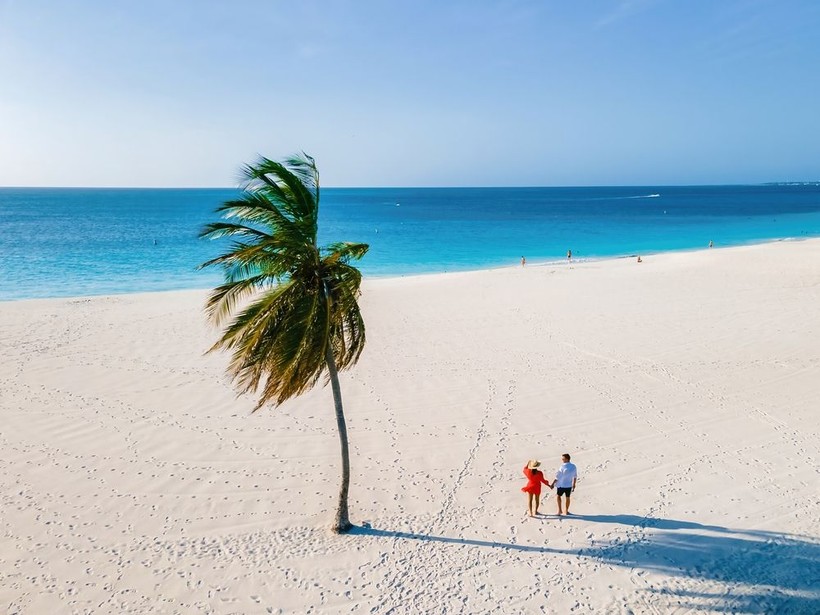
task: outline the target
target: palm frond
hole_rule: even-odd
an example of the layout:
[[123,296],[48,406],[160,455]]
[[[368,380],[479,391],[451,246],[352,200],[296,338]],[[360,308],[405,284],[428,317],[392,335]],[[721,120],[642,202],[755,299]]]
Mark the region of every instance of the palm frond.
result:
[[257,292],[267,279],[267,276],[256,276],[218,286],[210,295],[206,303],[206,314],[209,320],[218,326],[222,324],[234,311],[237,303]]
[[271,199],[261,191],[246,190],[241,196],[241,198],[226,202],[216,210],[226,219],[236,218],[246,224],[254,224],[264,228],[271,232],[279,232],[287,234],[294,233],[301,234],[306,242],[315,240],[309,233],[305,233],[303,229],[304,225],[295,220],[284,204]]
[[[303,184],[299,176],[284,164],[263,157],[254,165],[249,165],[244,169],[247,180],[246,191],[263,193],[267,198],[276,203],[286,211],[305,228],[303,230],[311,234],[314,238],[318,220],[318,203],[309,187]],[[301,175],[305,172],[301,168],[297,167]],[[310,164],[306,160],[303,164]]]
[[223,253],[203,263],[200,267],[220,266],[226,281],[211,292],[205,307],[208,319],[225,328],[211,350],[226,350],[232,353],[227,370],[239,391],[259,393],[257,409],[268,403],[278,405],[312,387],[326,370],[326,350],[330,350],[338,369],[345,369],[359,360],[365,341],[365,326],[358,304],[362,273],[348,263],[362,257],[368,250],[366,243],[338,242],[321,249],[316,246],[319,194],[319,176],[314,159],[304,153],[280,163],[263,158],[243,169],[245,181],[240,198],[226,201],[217,210],[224,218],[203,227],[200,237],[211,239],[233,239]]
[[246,265],[259,265],[272,254],[266,250],[266,244],[258,243],[232,242],[230,251],[208,260],[199,265],[199,269],[216,265],[222,265],[226,270],[232,268],[237,264]]
[[324,367],[324,336],[317,333],[323,329],[323,298],[320,292],[307,292],[294,281],[280,287],[261,298],[237,316],[227,329],[215,348],[228,348],[233,350],[229,371],[243,392],[254,391],[264,382],[258,408],[271,400],[277,404],[308,389],[316,382]]
[[339,242],[330,244],[322,249],[322,252],[326,254],[325,259],[334,262],[347,262],[352,259],[360,259],[366,254],[369,249],[369,244],[346,242]]
[[281,330],[277,342],[271,371],[259,401],[260,406],[270,400],[274,401],[277,405],[291,397],[299,395],[314,385],[325,368],[324,353],[328,341],[324,334],[326,313],[324,307],[325,299],[319,291],[311,294],[303,294],[298,301],[292,302],[288,320],[288,326]]
[[365,343],[365,329],[358,302],[360,294],[361,274],[356,268],[334,259],[332,255],[323,260],[323,272],[332,312],[330,337],[333,341],[334,354],[339,370],[346,369],[357,362]]
[[239,314],[226,329],[222,337],[212,349],[223,348],[233,350],[228,371],[236,383],[240,392],[254,392],[268,371],[269,348],[270,338],[267,333],[271,326],[281,319],[276,317],[281,311],[281,296],[287,292],[287,286],[283,286],[262,296]]
[[314,158],[303,152],[298,156],[292,156],[285,161],[287,165],[309,192],[313,193],[313,199],[318,207],[320,192],[319,172],[316,166]]
[[234,313],[233,318],[224,330],[218,341],[214,343],[209,352],[221,349],[234,349],[242,337],[246,337],[258,328],[259,322],[264,316],[269,307],[275,304],[279,295],[287,290],[288,283],[274,287],[265,292],[238,313]]
[[271,235],[261,230],[248,226],[240,224],[223,222],[208,223],[203,227],[199,235],[200,238],[209,239],[219,239],[225,237],[238,236],[248,238],[254,238],[260,240],[265,240],[271,238]]

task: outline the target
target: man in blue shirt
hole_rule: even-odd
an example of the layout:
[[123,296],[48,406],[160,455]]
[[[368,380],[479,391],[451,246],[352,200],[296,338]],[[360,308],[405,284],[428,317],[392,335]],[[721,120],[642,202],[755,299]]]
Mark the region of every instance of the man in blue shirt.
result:
[[[569,507],[570,507],[571,493],[575,490],[577,479],[577,467],[572,463],[570,463],[570,455],[566,453],[562,455],[562,465],[557,469],[554,485],[557,489],[557,495],[558,515],[570,514]],[[562,495],[565,499],[565,503],[562,509]]]

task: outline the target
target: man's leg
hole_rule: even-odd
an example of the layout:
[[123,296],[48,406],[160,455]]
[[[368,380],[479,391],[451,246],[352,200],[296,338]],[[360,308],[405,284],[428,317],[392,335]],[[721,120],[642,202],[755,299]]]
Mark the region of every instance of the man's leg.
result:
[[570,495],[566,495],[565,498],[565,512],[566,514],[570,514],[570,503],[571,499]]
[[557,514],[561,515],[563,514],[562,507],[561,496],[556,494],[556,498],[558,510]]

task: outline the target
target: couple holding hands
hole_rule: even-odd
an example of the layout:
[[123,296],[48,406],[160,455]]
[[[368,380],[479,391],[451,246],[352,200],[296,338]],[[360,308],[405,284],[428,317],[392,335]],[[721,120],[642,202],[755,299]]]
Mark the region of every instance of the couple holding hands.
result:
[[[558,515],[569,514],[571,494],[575,489],[577,478],[577,468],[570,460],[570,455],[566,452],[562,457],[562,464],[558,469],[552,484],[544,478],[544,474],[538,469],[541,464],[538,460],[530,460],[522,471],[529,481],[521,490],[527,494],[528,512],[530,517],[537,516],[540,502],[541,484],[547,485],[551,490],[557,486],[557,497]],[[562,507],[562,495],[565,499]]]

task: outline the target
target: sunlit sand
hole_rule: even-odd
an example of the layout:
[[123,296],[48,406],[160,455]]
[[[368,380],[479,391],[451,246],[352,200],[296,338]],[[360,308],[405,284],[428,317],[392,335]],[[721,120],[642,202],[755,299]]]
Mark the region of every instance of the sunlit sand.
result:
[[[614,613],[755,612],[814,613],[820,610],[820,500],[818,494],[820,359],[820,239],[608,261],[520,267],[469,273],[365,281],[362,301],[369,341],[358,367],[341,375],[352,453],[351,519],[357,526],[348,537],[328,533],[339,485],[339,456],[330,389],[320,387],[278,409],[249,414],[255,400],[236,396],[223,374],[227,356],[203,354],[217,334],[204,323],[204,291],[0,303],[0,488],[0,603],[9,613],[326,613],[483,612]],[[546,489],[538,518],[526,516],[522,469],[528,459],[539,458],[549,479],[566,451],[581,472],[570,515],[558,518],[553,493]]]

